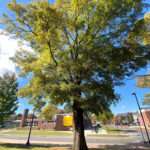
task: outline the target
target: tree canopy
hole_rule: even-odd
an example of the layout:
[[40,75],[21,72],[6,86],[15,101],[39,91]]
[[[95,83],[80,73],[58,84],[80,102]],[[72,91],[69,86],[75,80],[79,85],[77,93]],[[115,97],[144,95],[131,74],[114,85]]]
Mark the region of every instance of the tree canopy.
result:
[[[143,45],[148,46],[150,45],[150,14],[149,12],[145,14],[144,17],[145,18],[140,19],[136,24],[135,30],[136,30],[132,36],[132,37],[136,37],[134,36],[139,37],[137,38],[143,41]],[[150,88],[150,75],[148,72],[148,74],[137,77],[137,86],[141,88]],[[144,95],[144,99],[143,104],[146,105],[150,105],[150,94],[148,93]]]
[[143,104],[146,105],[150,105],[150,93],[148,93],[144,95],[144,99]]
[[35,94],[37,97],[41,92],[44,97],[50,97],[53,102],[58,104],[69,103],[73,104],[74,100],[79,102],[80,106],[95,112],[96,111],[102,111],[106,109],[118,98],[114,91],[114,86],[120,84],[123,78],[129,75],[141,67],[145,66],[150,55],[147,47],[138,41],[131,42],[128,38],[134,27],[135,23],[142,13],[142,9],[143,5],[142,1],[133,2],[129,0],[127,1],[122,0],[119,3],[115,0],[107,2],[103,0],[99,1],[92,0],[92,1],[83,0],[79,2],[78,0],[73,0],[69,2],[64,0],[65,1],[58,1],[52,4],[44,1],[35,2],[24,5],[16,3],[16,1],[9,3],[9,9],[15,13],[15,19],[5,15],[5,21],[8,31],[22,39],[26,40],[33,49],[33,53],[22,49],[16,55],[16,63],[20,66],[22,75],[32,73],[33,77],[27,86],[23,90],[26,95]]
[[[27,51],[22,49],[17,52],[14,60],[21,69],[21,75],[32,74],[32,77],[28,84],[22,89],[23,96],[30,95],[38,96],[41,95],[46,99],[50,99],[53,104],[65,104],[70,106],[73,108],[75,128],[79,134],[75,134],[75,136],[81,135],[82,136],[82,142],[75,142],[80,144],[78,148],[75,145],[74,150],[78,149],[86,150],[85,142],[82,132],[84,128],[83,125],[83,111],[90,111],[95,113],[108,111],[111,104],[116,103],[119,97],[115,92],[114,87],[123,83],[122,80],[127,76],[129,76],[140,68],[145,66],[148,62],[150,55],[149,45],[143,44],[143,40],[139,40],[135,29],[136,23],[139,18],[143,17],[144,9],[146,5],[144,1],[140,0],[132,1],[134,0],[108,0],[110,1],[102,0],[57,0],[53,3],[49,3],[48,1],[41,1],[24,4],[19,4],[14,0],[7,5],[11,11],[14,12],[14,16],[10,17],[4,14],[4,21],[6,25],[6,30],[11,33],[11,35],[27,41],[29,46],[32,47],[32,51]],[[75,137],[76,140],[81,140],[80,138]]]
[[6,73],[2,76],[0,76],[0,125],[4,126],[4,121],[11,115],[15,112],[18,106],[17,98],[17,94],[18,86],[16,78],[14,74]]

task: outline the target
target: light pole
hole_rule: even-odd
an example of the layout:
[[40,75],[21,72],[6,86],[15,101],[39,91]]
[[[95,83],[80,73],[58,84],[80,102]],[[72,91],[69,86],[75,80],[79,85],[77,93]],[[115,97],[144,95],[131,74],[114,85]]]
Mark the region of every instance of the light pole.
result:
[[150,143],[150,139],[147,128],[145,122],[144,117],[142,113],[140,105],[137,97],[136,93],[132,93],[132,94],[135,98],[139,109],[140,113],[144,126],[148,140],[149,145]]
[[143,132],[139,121],[137,117],[137,122],[142,136],[144,144],[145,142],[146,144],[146,140],[145,140]]
[[26,146],[30,146],[30,138],[33,125],[34,119],[34,112],[33,110],[32,118],[31,119],[29,132],[28,137],[26,144]]

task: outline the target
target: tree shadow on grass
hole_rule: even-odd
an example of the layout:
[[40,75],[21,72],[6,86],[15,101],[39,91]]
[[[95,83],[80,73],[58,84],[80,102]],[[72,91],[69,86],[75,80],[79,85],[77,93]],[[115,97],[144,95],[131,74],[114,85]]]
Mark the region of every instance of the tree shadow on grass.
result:
[[150,144],[146,143],[130,143],[132,144],[122,145],[111,145],[101,146],[97,146],[100,148],[94,148],[96,149],[92,148],[89,150],[150,150]]
[[[72,150],[71,145],[67,145],[53,144],[32,144],[31,146],[27,146],[23,144],[13,144],[7,143],[3,144],[4,143],[0,144],[0,148],[1,146],[7,150],[7,149],[12,148],[13,150],[13,148],[17,150],[17,149],[20,150],[27,150],[27,149],[31,150],[35,148],[38,148],[42,150],[42,148],[48,150]],[[99,145],[98,148],[89,148],[89,150],[150,150],[150,144],[138,143],[130,143],[132,144],[122,145],[107,145],[105,146]]]
[[61,150],[61,148],[62,148],[66,147],[67,149],[65,150],[71,150],[71,146],[70,145],[66,145],[52,144],[33,144],[29,146],[27,146],[24,144],[16,144],[4,143],[0,143],[0,147],[3,147],[7,149],[9,148],[13,148],[17,149],[17,148],[22,150],[26,149],[24,150],[28,149],[39,148],[48,148],[48,149],[49,150],[49,148],[52,148],[56,147],[60,149]]

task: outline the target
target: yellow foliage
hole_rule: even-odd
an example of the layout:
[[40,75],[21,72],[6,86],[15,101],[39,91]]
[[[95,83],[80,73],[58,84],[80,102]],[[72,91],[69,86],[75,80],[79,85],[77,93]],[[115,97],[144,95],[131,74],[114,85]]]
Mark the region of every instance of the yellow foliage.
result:
[[44,50],[46,51],[42,51],[40,55],[38,60],[36,61],[36,65],[34,65],[39,67],[37,68],[40,68],[45,65],[49,64],[51,60],[50,57],[51,57],[50,54],[49,50]]
[[145,14],[144,17],[144,21],[146,22],[150,22],[150,12],[149,12]]

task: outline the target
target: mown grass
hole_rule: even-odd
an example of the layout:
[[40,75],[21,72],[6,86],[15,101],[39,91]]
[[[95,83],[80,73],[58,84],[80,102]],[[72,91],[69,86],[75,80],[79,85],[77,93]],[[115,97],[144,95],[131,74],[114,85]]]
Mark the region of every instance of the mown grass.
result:
[[[70,150],[72,149],[71,146],[67,145],[63,146],[59,145],[38,145],[26,146],[22,144],[2,144],[1,142],[0,146],[0,150]],[[105,150],[103,149],[88,149],[91,150]]]
[[123,130],[117,128],[109,127],[104,127],[105,130],[109,133],[119,133]]
[[[38,145],[26,146],[22,144],[2,144],[1,142],[0,146],[0,150],[71,150],[71,146],[67,145],[64,146],[60,145]],[[121,145],[123,146],[119,145],[104,146],[100,146],[100,148],[91,148],[88,150],[149,150],[149,144],[145,145],[143,145],[140,143],[138,144],[137,144]]]
[[[59,131],[45,130],[41,130],[33,129],[32,131],[32,135],[37,136],[71,136],[72,134],[71,130],[70,132],[66,131]],[[29,129],[25,128],[27,129],[17,129],[3,130],[0,132],[0,135],[17,135],[21,136],[21,135],[23,136],[28,134]]]
[[[32,136],[41,136],[45,137],[54,136],[72,136],[73,134],[73,132],[71,131],[63,131],[47,130],[49,129],[43,130],[33,129],[32,132]],[[14,128],[16,129],[1,130],[0,132],[0,136],[7,135],[11,135],[23,137],[28,135],[29,129],[27,128]],[[115,128],[105,127],[104,129],[106,130],[108,134],[104,135],[106,134],[94,134],[94,135],[89,133],[88,136],[124,136],[122,137],[126,136],[125,137],[128,135],[122,135],[123,132],[119,129]]]
[[22,144],[0,144],[0,150],[69,150],[69,148],[64,148],[66,147],[62,148],[64,147],[54,146],[45,145],[41,146],[43,145],[38,145],[26,146]]

